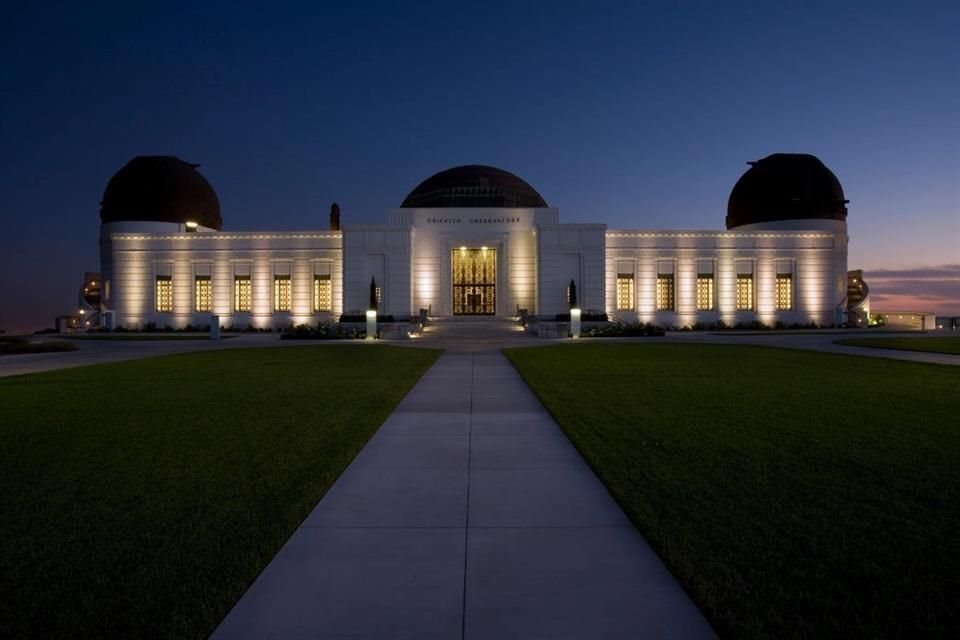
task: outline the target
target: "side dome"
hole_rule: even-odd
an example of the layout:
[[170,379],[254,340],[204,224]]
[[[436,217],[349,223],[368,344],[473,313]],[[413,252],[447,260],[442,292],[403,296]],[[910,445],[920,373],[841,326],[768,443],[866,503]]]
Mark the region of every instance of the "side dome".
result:
[[789,220],[818,219],[845,221],[847,216],[846,200],[840,183],[832,171],[813,155],[777,153],[755,162],[750,162],[751,168],[747,170],[734,186],[729,197],[726,224],[727,229],[750,224]]
[[218,198],[210,183],[196,169],[199,165],[188,163],[174,156],[137,156],[131,160],[110,179],[104,192],[100,213],[101,223],[133,221],[140,222],[166,222],[182,224],[188,222],[194,222],[203,227],[222,230],[222,221]]
[[405,199],[401,205],[402,208],[479,207],[504,208],[547,208],[547,204],[541,195],[528,183],[512,173],[493,167],[481,165],[466,165],[451,168],[437,173],[420,183]]

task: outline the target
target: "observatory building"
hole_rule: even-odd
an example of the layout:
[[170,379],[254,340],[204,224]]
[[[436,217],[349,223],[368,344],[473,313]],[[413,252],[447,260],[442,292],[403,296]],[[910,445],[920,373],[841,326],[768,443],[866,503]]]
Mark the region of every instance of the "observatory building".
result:
[[730,192],[725,230],[688,231],[608,229],[605,224],[561,222],[560,212],[522,178],[491,166],[472,165],[449,168],[421,181],[379,225],[355,225],[342,221],[338,205],[332,205],[328,229],[297,231],[226,231],[216,192],[194,165],[170,156],[136,156],[109,180],[102,200],[100,236],[101,272],[86,281],[87,323],[125,328],[204,326],[215,315],[222,326],[272,328],[336,319],[342,313],[367,309],[373,280],[380,313],[405,318],[426,309],[431,316],[515,316],[521,311],[547,318],[568,311],[568,288],[573,280],[582,309],[602,311],[620,319],[674,326],[751,323],[837,325],[848,321],[847,202],[837,177],[813,155],[778,153],[752,163]]

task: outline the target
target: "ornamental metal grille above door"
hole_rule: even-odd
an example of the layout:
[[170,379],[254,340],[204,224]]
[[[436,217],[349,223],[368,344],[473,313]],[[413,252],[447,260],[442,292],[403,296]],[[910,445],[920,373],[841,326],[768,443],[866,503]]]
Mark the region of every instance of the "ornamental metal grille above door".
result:
[[452,251],[453,291],[453,315],[496,315],[496,250],[489,248],[459,248]]

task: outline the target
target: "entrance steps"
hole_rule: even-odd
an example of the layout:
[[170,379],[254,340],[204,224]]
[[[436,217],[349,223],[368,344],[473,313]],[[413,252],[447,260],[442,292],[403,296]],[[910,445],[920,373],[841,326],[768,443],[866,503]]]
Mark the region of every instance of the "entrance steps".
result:
[[504,346],[512,346],[516,343],[534,340],[515,319],[504,317],[464,316],[455,316],[431,319],[425,328],[423,334],[418,340],[426,344],[434,343],[445,348],[459,350],[472,350],[496,348],[499,343],[504,343]]

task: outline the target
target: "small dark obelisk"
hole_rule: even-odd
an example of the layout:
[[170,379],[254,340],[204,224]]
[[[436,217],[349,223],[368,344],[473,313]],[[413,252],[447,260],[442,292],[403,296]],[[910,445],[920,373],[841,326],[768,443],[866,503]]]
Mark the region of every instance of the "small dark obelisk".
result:
[[340,231],[341,228],[340,223],[340,206],[336,203],[332,203],[330,210],[330,230],[335,231]]

